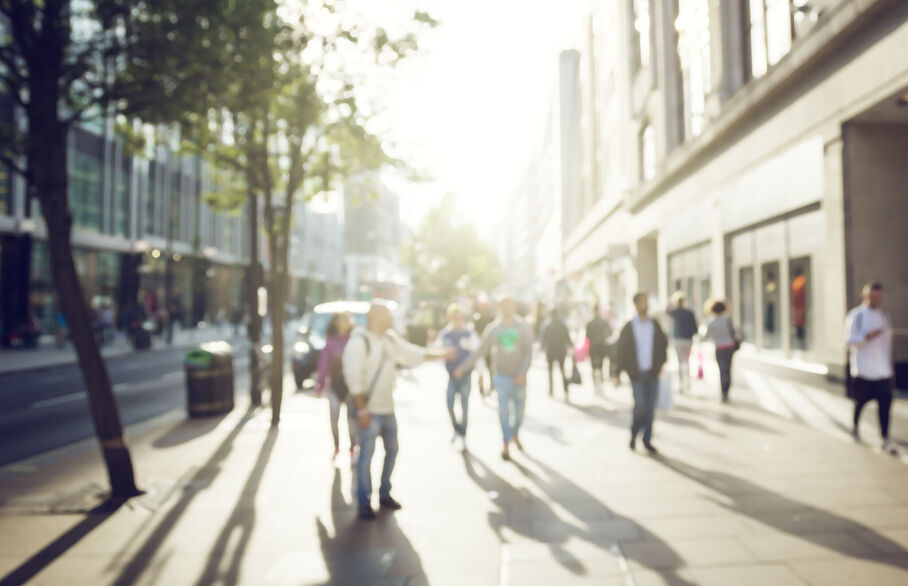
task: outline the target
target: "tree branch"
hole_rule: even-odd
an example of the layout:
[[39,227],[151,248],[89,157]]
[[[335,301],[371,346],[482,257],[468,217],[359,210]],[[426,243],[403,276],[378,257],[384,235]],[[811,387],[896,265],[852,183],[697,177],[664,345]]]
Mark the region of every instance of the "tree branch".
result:
[[6,165],[8,167],[15,173],[23,177],[30,183],[30,173],[24,168],[19,165],[19,163],[5,153],[0,152],[0,164]]

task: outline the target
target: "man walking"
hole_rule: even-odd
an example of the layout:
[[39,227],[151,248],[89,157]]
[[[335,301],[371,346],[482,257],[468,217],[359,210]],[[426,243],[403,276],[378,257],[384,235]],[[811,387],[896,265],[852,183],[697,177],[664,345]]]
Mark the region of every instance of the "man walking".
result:
[[564,364],[568,351],[572,350],[573,345],[568,328],[563,319],[563,311],[555,309],[552,313],[551,317],[544,326],[541,338],[541,343],[546,355],[548,370],[549,395],[552,396],[554,391],[553,378],[553,365],[558,364],[564,396],[567,400],[569,389],[569,382],[566,376]]
[[[465,442],[468,418],[468,401],[471,388],[471,374],[468,370],[463,376],[458,378],[454,376],[455,370],[469,355],[478,345],[478,337],[476,333],[464,318],[463,312],[460,306],[456,304],[451,304],[447,311],[448,324],[439,332],[437,339],[441,346],[454,349],[455,356],[447,361],[445,365],[449,375],[447,391],[447,406],[454,433],[452,443],[459,441],[459,451],[465,451],[467,446]],[[459,396],[461,407],[460,422],[456,418],[455,405]]]
[[615,378],[620,377],[621,372],[626,372],[631,380],[634,399],[633,419],[631,431],[630,449],[635,450],[637,436],[642,430],[644,447],[651,453],[658,452],[652,443],[652,432],[655,408],[659,386],[659,374],[666,361],[667,339],[659,324],[648,316],[648,301],[646,293],[640,292],[634,295],[633,300],[637,315],[627,323],[621,331],[617,344],[616,371]]
[[693,339],[698,331],[698,326],[693,312],[686,308],[686,298],[683,292],[677,291],[673,296],[673,308],[668,312],[672,322],[671,335],[672,345],[677,356],[679,373],[679,388],[682,392],[685,388],[689,390],[691,385],[690,368],[689,364]]
[[594,305],[593,311],[594,315],[591,321],[586,325],[586,336],[589,343],[589,352],[592,369],[592,375],[594,383],[599,384],[604,383],[603,363],[609,352],[608,340],[612,335],[612,326],[601,315],[599,304]]
[[356,420],[359,427],[358,436],[360,451],[356,465],[358,514],[361,519],[371,520],[376,516],[371,504],[372,483],[371,476],[371,464],[377,438],[381,437],[385,452],[379,495],[379,503],[382,509],[397,510],[402,507],[390,494],[391,486],[390,479],[396,460],[398,449],[397,421],[394,412],[393,392],[396,382],[396,365],[413,366],[426,359],[442,359],[450,357],[452,353],[449,349],[430,350],[408,343],[392,330],[393,316],[387,304],[376,300],[368,311],[366,327],[354,330],[343,353],[342,362],[344,378],[356,408]]
[[497,391],[499,403],[499,414],[503,437],[502,459],[510,460],[509,444],[512,440],[519,449],[523,449],[518,436],[524,414],[526,395],[526,376],[531,364],[533,347],[533,338],[532,329],[516,314],[516,302],[509,297],[500,301],[500,315],[483,333],[481,344],[453,373],[456,378],[463,377],[481,357],[492,351],[495,366],[494,387]]
[[892,344],[893,332],[890,317],[880,309],[883,296],[883,287],[878,281],[866,284],[862,292],[863,303],[849,312],[846,321],[846,339],[850,354],[849,364],[853,387],[852,392],[855,403],[852,434],[855,440],[859,442],[859,422],[862,409],[870,401],[877,400],[880,427],[883,443],[883,450],[892,453],[897,452],[889,437],[889,424],[892,399],[892,381],[893,371]]

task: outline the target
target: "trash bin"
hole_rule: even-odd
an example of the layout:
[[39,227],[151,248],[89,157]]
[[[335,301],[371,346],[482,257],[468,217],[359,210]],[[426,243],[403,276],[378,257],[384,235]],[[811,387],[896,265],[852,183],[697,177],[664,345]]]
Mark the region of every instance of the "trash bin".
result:
[[228,343],[222,342],[205,343],[187,353],[184,360],[187,391],[187,410],[190,417],[195,417],[230,412],[234,406],[234,372],[232,347]]
[[152,330],[149,326],[149,322],[143,322],[137,326],[135,330],[132,334],[132,339],[134,350],[146,350],[151,348],[152,342],[151,340]]

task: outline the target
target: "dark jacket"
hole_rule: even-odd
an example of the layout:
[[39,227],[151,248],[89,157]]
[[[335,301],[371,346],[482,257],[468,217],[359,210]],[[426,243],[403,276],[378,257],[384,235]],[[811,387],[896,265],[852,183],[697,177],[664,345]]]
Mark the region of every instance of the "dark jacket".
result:
[[541,343],[548,358],[562,358],[566,356],[569,348],[573,346],[569,331],[566,325],[560,319],[552,318],[546,325],[543,331]]
[[698,330],[696,319],[693,313],[687,308],[677,307],[668,312],[672,322],[672,335],[673,339],[678,339],[691,340],[697,334]]
[[[627,373],[631,380],[638,380],[642,378],[639,371],[635,341],[632,323],[630,320],[621,330],[617,344],[616,353],[616,369],[615,376],[619,376],[622,371]],[[667,338],[657,321],[653,320],[654,332],[653,367],[650,375],[657,375],[667,359]]]

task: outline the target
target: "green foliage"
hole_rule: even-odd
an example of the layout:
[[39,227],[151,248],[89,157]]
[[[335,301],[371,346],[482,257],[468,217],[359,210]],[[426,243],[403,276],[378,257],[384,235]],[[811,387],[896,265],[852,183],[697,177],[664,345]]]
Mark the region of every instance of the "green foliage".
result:
[[500,284],[501,268],[497,255],[488,244],[479,239],[475,227],[467,223],[455,224],[456,198],[447,195],[434,209],[429,212],[411,242],[404,246],[403,255],[405,261],[411,268],[416,300],[449,301],[460,293],[490,290]]

